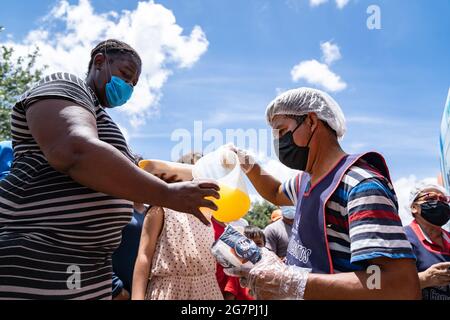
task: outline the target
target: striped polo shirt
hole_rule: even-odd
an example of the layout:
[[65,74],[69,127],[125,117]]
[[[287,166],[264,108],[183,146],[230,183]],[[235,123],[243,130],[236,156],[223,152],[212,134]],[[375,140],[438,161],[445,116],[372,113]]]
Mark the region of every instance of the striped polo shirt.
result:
[[[349,272],[361,270],[365,270],[369,264],[369,260],[382,257],[395,258],[415,258],[411,246],[404,232],[398,213],[398,204],[394,189],[390,182],[373,167],[363,160],[359,160],[356,164],[349,168],[343,177],[337,189],[331,196],[326,205],[325,216],[327,230],[326,230],[333,266],[336,272]],[[299,182],[302,172],[298,175],[284,182],[282,187],[285,194],[296,206]]]
[[121,230],[131,219],[133,209],[130,201],[113,197],[88,188],[76,182],[68,175],[58,172],[51,166],[35,140],[28,126],[26,115],[27,109],[37,101],[48,99],[59,99],[68,100],[90,112],[95,119],[98,133],[98,138],[121,151],[131,161],[135,160],[120,130],[100,104],[94,93],[84,81],[69,73],[57,73],[45,77],[21,97],[12,110],[11,124],[14,154],[14,161],[9,175],[0,182],[0,299],[110,299],[112,288],[111,282],[112,274],[111,255],[121,242]]

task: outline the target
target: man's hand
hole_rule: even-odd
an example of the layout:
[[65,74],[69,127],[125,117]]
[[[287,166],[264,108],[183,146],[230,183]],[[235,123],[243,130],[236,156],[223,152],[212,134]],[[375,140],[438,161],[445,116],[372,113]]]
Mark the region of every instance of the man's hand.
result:
[[308,276],[311,270],[294,266],[289,266],[283,263],[281,259],[274,253],[264,248],[263,253],[263,259],[255,265],[255,266],[249,273],[247,282],[252,294],[259,300],[271,300],[292,299],[299,300],[303,298]]
[[240,285],[250,288],[251,294],[259,300],[301,299],[303,298],[304,291],[310,270],[294,266],[288,266],[282,262],[278,256],[266,248],[262,248],[262,259],[250,269],[224,269],[224,272],[229,275],[241,277],[240,281]]
[[238,148],[232,144],[228,144],[226,147],[230,149],[232,151],[237,154],[242,170],[246,173],[247,173],[252,170],[252,169],[256,162],[256,159],[251,155],[250,155],[248,151]]
[[421,288],[433,287],[446,286],[450,284],[450,262],[442,262],[444,263],[439,263],[431,266],[431,267],[424,271],[419,273],[419,277]]

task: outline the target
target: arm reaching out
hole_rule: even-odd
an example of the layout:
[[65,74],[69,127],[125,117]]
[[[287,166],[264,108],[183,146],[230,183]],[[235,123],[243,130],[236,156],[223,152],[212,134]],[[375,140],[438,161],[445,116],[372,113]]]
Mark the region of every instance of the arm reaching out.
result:
[[233,273],[244,278],[243,283],[251,289],[258,299],[264,300],[293,299],[332,300],[337,299],[342,300],[369,299],[373,300],[378,299],[421,299],[420,289],[414,259],[399,259],[379,258],[371,261],[372,265],[378,267],[380,281],[379,286],[372,286],[371,277],[373,273],[364,271],[351,272],[335,274],[320,274],[310,273],[309,269],[285,265],[271,251],[263,250],[263,259],[254,266],[247,274],[235,272]]
[[292,206],[293,204],[291,200],[285,195],[282,189],[282,183],[278,179],[266,172],[248,152],[229,144],[229,148],[238,155],[242,170],[243,170],[257,191],[263,198],[277,206]]
[[94,190],[120,198],[141,203],[149,203],[193,214],[206,224],[210,224],[200,211],[199,207],[206,207],[216,210],[217,206],[205,197],[211,196],[219,199],[218,187],[213,181],[187,182],[169,184],[138,168],[116,148],[100,140],[98,136],[95,117],[87,109],[67,100],[52,99],[38,101],[29,107],[26,114],[27,122],[32,134],[51,166],[56,170],[68,175],[74,180],[83,185]]

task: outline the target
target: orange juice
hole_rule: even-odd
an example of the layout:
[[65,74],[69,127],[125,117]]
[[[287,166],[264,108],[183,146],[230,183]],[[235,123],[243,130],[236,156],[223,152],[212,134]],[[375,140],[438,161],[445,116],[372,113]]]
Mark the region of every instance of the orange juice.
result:
[[249,196],[238,188],[232,188],[222,184],[220,184],[220,199],[217,199],[210,197],[206,199],[211,200],[218,206],[218,211],[213,211],[207,208],[200,208],[201,212],[205,214],[205,215],[212,214],[216,220],[227,223],[228,222],[234,221],[239,219],[246,215],[250,208],[250,200]]

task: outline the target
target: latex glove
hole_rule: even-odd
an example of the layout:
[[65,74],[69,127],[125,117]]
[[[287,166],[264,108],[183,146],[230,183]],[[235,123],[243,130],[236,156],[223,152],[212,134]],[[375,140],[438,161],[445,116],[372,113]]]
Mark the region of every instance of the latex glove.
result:
[[263,247],[261,260],[250,269],[246,268],[235,268],[223,269],[227,274],[241,277],[241,285],[248,287],[253,295],[259,300],[273,300],[292,299],[299,300],[303,299],[305,289],[308,277],[311,270],[295,266],[289,266],[285,264],[272,252]]
[[234,277],[238,277],[242,279],[245,278],[247,278],[251,270],[251,269],[255,267],[256,266],[251,263],[246,263],[238,267],[226,268],[223,269],[224,273],[229,276]]
[[241,149],[236,147],[234,144],[227,144],[225,147],[237,154],[242,170],[246,173],[248,173],[253,167],[257,162],[255,158],[246,150]]

